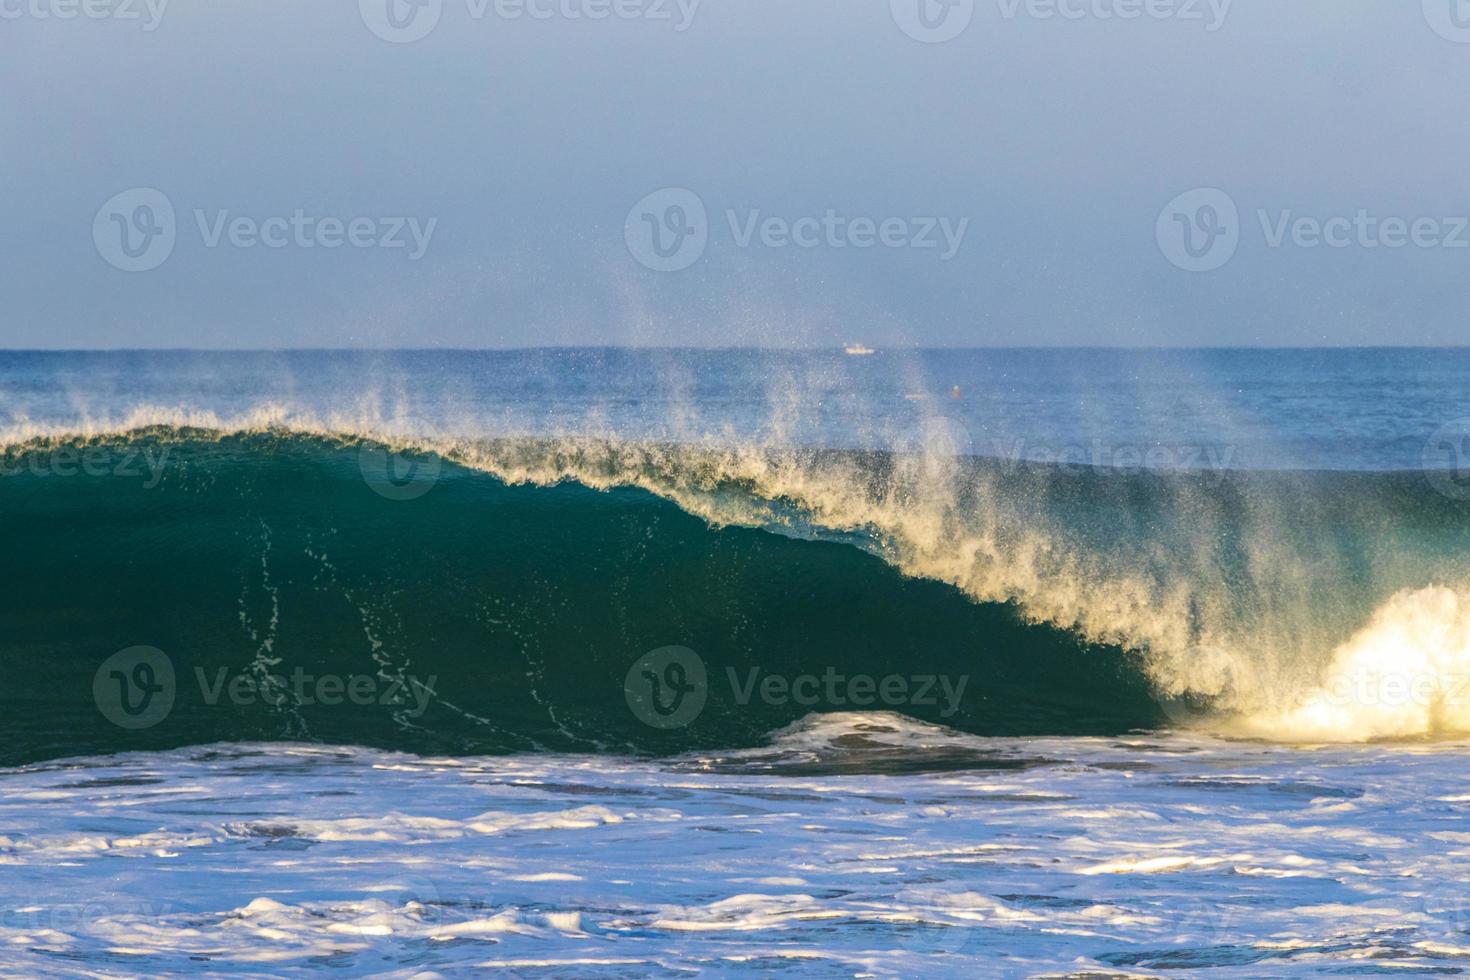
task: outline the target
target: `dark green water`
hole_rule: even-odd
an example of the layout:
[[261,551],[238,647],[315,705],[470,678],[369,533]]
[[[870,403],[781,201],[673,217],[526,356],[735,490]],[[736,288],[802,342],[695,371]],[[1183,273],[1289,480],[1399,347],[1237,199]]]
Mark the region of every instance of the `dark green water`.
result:
[[[1112,734],[1168,724],[1142,655],[1031,620],[1012,602],[980,602],[947,583],[902,575],[883,547],[854,530],[814,537],[710,523],[643,489],[518,485],[433,457],[419,462],[443,468],[425,494],[384,493],[365,477],[359,444],[295,434],[212,435],[159,431],[78,444],[75,458],[38,445],[10,450],[0,482],[0,519],[10,567],[0,598],[0,763],[243,739],[305,739],[452,754],[536,750],[671,753],[752,745],[812,711],[891,710],[979,735]],[[996,496],[996,474],[982,474],[958,500],[1022,544],[1027,522],[1049,524],[1053,580],[1076,554],[1094,555],[1098,569],[1128,568],[1160,596],[1184,594],[1187,608],[1234,625],[1248,657],[1251,632],[1339,638],[1355,629],[1388,589],[1464,565],[1464,505],[1432,491],[1418,474],[1212,474],[1184,477],[1024,467],[1007,471],[1007,495]],[[649,652],[672,646],[693,650],[706,674],[697,694],[704,707],[674,726],[624,689],[632,666]],[[669,710],[691,675],[664,659],[631,672]],[[891,480],[885,456],[867,456],[875,483]],[[1325,609],[1328,625],[1293,621],[1306,609]],[[1108,600],[1106,581],[1084,597]]]
[[[743,527],[716,528],[641,490],[594,491],[579,485],[510,486],[482,473],[447,465],[432,492],[416,500],[386,499],[363,481],[357,448],[300,437],[249,437],[168,444],[168,465],[154,487],[142,462],[139,477],[35,474],[15,455],[0,488],[0,517],[12,569],[0,598],[0,659],[7,681],[0,696],[0,760],[7,764],[50,756],[157,748],[226,739],[307,738],[426,751],[493,752],[531,749],[680,751],[750,744],[812,710],[840,710],[826,696],[814,707],[757,693],[739,703],[752,674],[899,676],[909,683],[905,714],[979,733],[1114,732],[1160,720],[1144,677],[1119,649],[1087,646],[1065,631],[1025,623],[1008,604],[977,604],[946,584],[907,578],[879,559],[845,544],[791,538]],[[708,702],[692,725],[667,732],[644,724],[629,708],[623,682],[632,663],[651,650],[673,644],[696,650],[708,669]],[[173,708],[156,724],[130,731],[108,721],[94,699],[94,676],[113,653],[140,645],[163,651],[175,673]],[[374,677],[373,695],[319,705],[311,677]],[[924,704],[921,674],[968,679],[957,701],[943,699],[937,681]],[[434,690],[423,711],[412,699],[416,681]],[[272,698],[255,697],[241,676],[265,683]],[[307,686],[290,686],[299,667]]]

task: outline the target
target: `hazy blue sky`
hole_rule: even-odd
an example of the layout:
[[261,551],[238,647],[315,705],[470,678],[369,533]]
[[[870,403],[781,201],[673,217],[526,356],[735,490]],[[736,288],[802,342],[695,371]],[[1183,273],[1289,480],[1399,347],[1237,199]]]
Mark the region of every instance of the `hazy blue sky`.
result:
[[[86,1],[110,17],[59,19],[83,0],[0,0],[1,347],[520,346],[558,344],[761,345],[1292,344],[1465,343],[1470,294],[1470,113],[1470,2],[1459,0],[1211,0],[1058,0],[977,0],[950,8],[921,0],[682,0],[419,0],[333,0],[264,4],[172,0],[156,19],[144,0]],[[656,272],[650,220],[683,249]],[[1295,217],[1350,219],[1323,245]],[[406,247],[328,247],[356,219],[358,241],[403,240]],[[1172,199],[1197,187],[1224,190],[1239,219],[1207,209],[1219,196]],[[669,210],[689,196],[643,198],[666,187],[693,191],[707,216]],[[173,209],[171,252],[157,199],[124,192],[155,188]],[[804,248],[758,223],[771,216],[799,226]],[[248,218],[280,248],[252,242]],[[1186,226],[1202,258],[1180,250]]]

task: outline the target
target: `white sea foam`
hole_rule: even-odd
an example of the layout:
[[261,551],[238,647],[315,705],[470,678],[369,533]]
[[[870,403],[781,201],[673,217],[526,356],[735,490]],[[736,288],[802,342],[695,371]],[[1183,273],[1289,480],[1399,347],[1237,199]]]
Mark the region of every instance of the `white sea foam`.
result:
[[[799,969],[878,977],[1203,974],[1232,978],[1309,975],[1389,962],[1430,973],[1463,964],[1470,851],[1442,840],[1459,819],[1464,743],[1298,748],[1226,742],[1191,734],[1118,739],[983,740],[886,714],[818,716],[775,736],[771,747],[652,763],[602,757],[426,758],[361,749],[282,745],[216,746],[0,770],[0,854],[0,974],[152,976],[181,971],[288,973],[328,959],[343,972],[403,975],[428,967],[446,974],[496,968],[540,975]],[[810,754],[857,753],[865,740],[908,746],[916,763],[966,747],[979,756],[1032,761],[1021,768],[881,776],[811,774]],[[744,771],[745,760],[789,758],[795,774]],[[195,790],[187,807],[155,789],[184,783]],[[1356,808],[1321,808],[1320,801],[1354,801]],[[140,839],[168,846],[101,846]],[[403,813],[434,813],[435,821],[404,820]]]

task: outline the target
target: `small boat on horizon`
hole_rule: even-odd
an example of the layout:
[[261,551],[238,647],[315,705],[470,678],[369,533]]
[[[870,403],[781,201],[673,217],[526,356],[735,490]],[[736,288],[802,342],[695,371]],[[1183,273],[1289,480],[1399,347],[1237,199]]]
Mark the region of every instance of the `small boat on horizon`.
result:
[[875,350],[861,343],[852,343],[844,346],[844,351],[847,355],[854,356],[865,356],[875,354]]

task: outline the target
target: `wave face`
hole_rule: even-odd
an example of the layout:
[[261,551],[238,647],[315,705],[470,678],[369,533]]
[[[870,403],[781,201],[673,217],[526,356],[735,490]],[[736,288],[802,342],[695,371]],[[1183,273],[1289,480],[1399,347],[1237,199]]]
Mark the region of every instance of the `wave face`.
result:
[[[1465,507],[1414,473],[1133,472],[957,457],[927,444],[907,453],[723,449],[600,440],[398,440],[390,447],[355,434],[244,424],[207,429],[159,425],[112,435],[31,437],[5,450],[0,519],[20,573],[0,595],[4,621],[6,760],[218,741],[301,737],[429,752],[675,751],[746,746],[811,712],[871,705],[977,734],[1105,734],[1211,718],[1258,736],[1338,740],[1470,729],[1465,583],[1470,581]],[[1417,693],[1386,711],[1384,689],[1403,681]],[[685,688],[699,709],[665,716]]]
[[[12,760],[237,739],[305,738],[435,752],[684,750],[752,744],[812,709],[795,701],[738,703],[727,678],[769,674],[969,675],[959,703],[910,704],[909,714],[978,732],[1113,731],[1157,720],[1145,681],[1116,653],[1100,656],[1061,630],[1027,623],[1012,606],[974,602],[949,585],[915,579],[852,545],[712,525],[634,486],[603,493],[577,483],[515,485],[472,467],[419,460],[439,470],[431,488],[366,481],[376,456],[356,442],[297,434],[213,436],[165,430],[75,443],[11,452],[1,488],[5,537],[26,568],[3,591],[6,741],[0,756]],[[696,650],[708,668],[710,696],[697,721],[672,732],[647,725],[628,707],[624,677],[640,655],[672,644]],[[173,702],[165,717],[122,729],[99,710],[93,683],[112,689],[106,658],[139,647],[156,650],[145,677],[125,655],[121,680],[135,707],[171,670]],[[81,471],[87,458],[107,461],[103,476]],[[56,475],[56,459],[76,459],[74,475]],[[321,692],[316,680],[339,677],[344,690]]]

